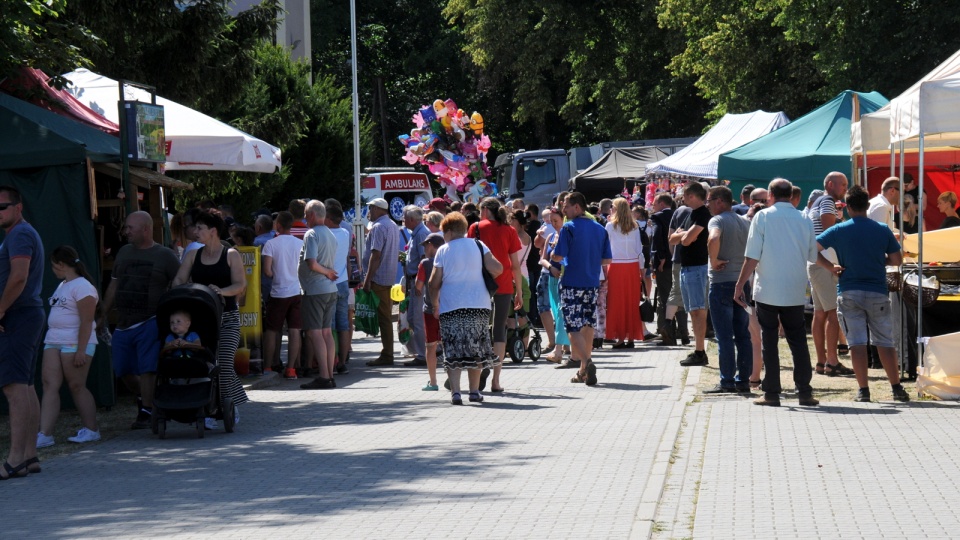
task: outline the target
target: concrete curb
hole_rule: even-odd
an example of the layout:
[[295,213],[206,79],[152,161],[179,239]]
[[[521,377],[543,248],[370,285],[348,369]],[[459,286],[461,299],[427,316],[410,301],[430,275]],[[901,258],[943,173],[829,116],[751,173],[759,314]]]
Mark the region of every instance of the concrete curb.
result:
[[272,371],[258,376],[248,377],[241,379],[241,381],[245,390],[253,390],[266,388],[278,385],[280,382],[280,374]]

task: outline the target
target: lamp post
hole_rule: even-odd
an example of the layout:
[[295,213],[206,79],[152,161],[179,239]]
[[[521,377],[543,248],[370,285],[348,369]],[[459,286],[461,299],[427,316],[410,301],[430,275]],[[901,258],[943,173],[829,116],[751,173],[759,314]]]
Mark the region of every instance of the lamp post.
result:
[[355,211],[353,223],[356,240],[356,246],[358,254],[362,255],[363,251],[364,237],[362,226],[360,171],[359,115],[358,110],[358,87],[357,64],[356,17],[355,0],[350,0],[351,61],[352,81],[352,105],[353,127],[354,177],[354,207]]

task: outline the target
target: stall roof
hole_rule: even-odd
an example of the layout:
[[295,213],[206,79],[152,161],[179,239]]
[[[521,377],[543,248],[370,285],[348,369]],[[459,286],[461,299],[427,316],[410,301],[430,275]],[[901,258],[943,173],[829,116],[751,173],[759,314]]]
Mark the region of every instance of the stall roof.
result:
[[[174,189],[194,190],[194,185],[164,175],[151,169],[131,166],[130,171],[131,182],[141,187],[149,189],[152,186],[159,186]],[[99,163],[94,165],[94,169],[115,178],[121,178],[122,171],[120,165],[115,163]]]
[[[167,143],[166,170],[226,170],[267,173],[276,172],[281,165],[281,153],[280,149],[209,116],[157,95],[156,104],[164,106],[165,124],[165,135]],[[70,90],[80,101],[111,121],[118,122],[119,85],[117,81],[85,69],[79,69],[63,76],[73,83]],[[150,96],[146,91],[128,86],[125,90],[125,99],[150,103]]]
[[739,114],[727,114],[710,130],[690,145],[662,160],[648,165],[646,169],[646,174],[671,173],[713,179],[717,178],[717,167],[720,154],[737,148],[788,124],[791,120],[782,112],[770,113],[762,111],[756,111],[751,113]]
[[864,93],[846,90],[825,104],[785,126],[735,150],[720,155],[718,166],[718,177],[732,182],[732,190],[748,182],[765,184],[774,178],[782,177],[802,186],[806,194],[815,186],[821,184],[825,175],[833,170],[849,174],[852,169],[850,150],[851,118],[854,111],[854,97],[858,101],[861,114],[874,112],[887,103],[887,99],[878,92]]
[[84,124],[115,136],[119,135],[119,126],[91,109],[78,100],[66,90],[53,88],[48,83],[50,77],[40,70],[28,67],[23,67],[18,74],[0,81],[0,90],[29,102],[47,110],[70,118]]
[[[616,183],[623,179],[640,178],[646,176],[646,165],[667,157],[666,153],[654,145],[644,147],[622,148],[613,148],[587,169],[570,180],[570,186],[577,189],[607,189],[599,184]],[[623,185],[615,186],[618,191]]]
[[14,169],[60,165],[83,162],[88,158],[95,162],[120,161],[119,139],[66,117],[46,110],[8,95],[0,93],[0,169]]

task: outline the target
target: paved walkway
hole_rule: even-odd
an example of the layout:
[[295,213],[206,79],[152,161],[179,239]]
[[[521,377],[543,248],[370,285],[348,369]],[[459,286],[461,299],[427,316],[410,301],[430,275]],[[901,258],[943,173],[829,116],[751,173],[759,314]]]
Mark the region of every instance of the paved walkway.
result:
[[652,347],[631,351],[607,351],[597,354],[599,386],[592,388],[568,382],[573,373],[542,362],[507,365],[502,380],[507,393],[487,396],[483,405],[451,406],[446,393],[420,391],[427,378],[424,368],[367,368],[361,364],[380,349],[373,339],[360,339],[348,375],[339,376],[336,391],[303,391],[296,380],[252,390],[236,433],[209,432],[200,440],[191,426],[172,423],[163,442],[146,431],[133,432],[73,454],[45,461],[43,474],[0,484],[0,502],[7,516],[0,535],[6,538],[494,538],[677,538],[954,537],[960,521],[951,509],[960,475],[955,464],[960,436],[955,405],[933,403],[852,405],[844,402],[801,411],[786,401],[781,409],[762,409],[739,397],[703,398],[695,394],[698,368],[688,371],[676,365],[685,350]]

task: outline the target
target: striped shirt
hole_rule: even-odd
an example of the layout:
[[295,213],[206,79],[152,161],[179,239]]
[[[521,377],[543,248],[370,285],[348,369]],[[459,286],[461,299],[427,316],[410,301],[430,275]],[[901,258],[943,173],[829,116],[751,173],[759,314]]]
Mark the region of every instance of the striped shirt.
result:
[[825,230],[820,220],[821,215],[832,214],[836,216],[836,221],[839,222],[842,217],[836,206],[834,198],[829,195],[823,195],[815,201],[810,210],[808,216],[813,222],[815,235],[821,234]]

